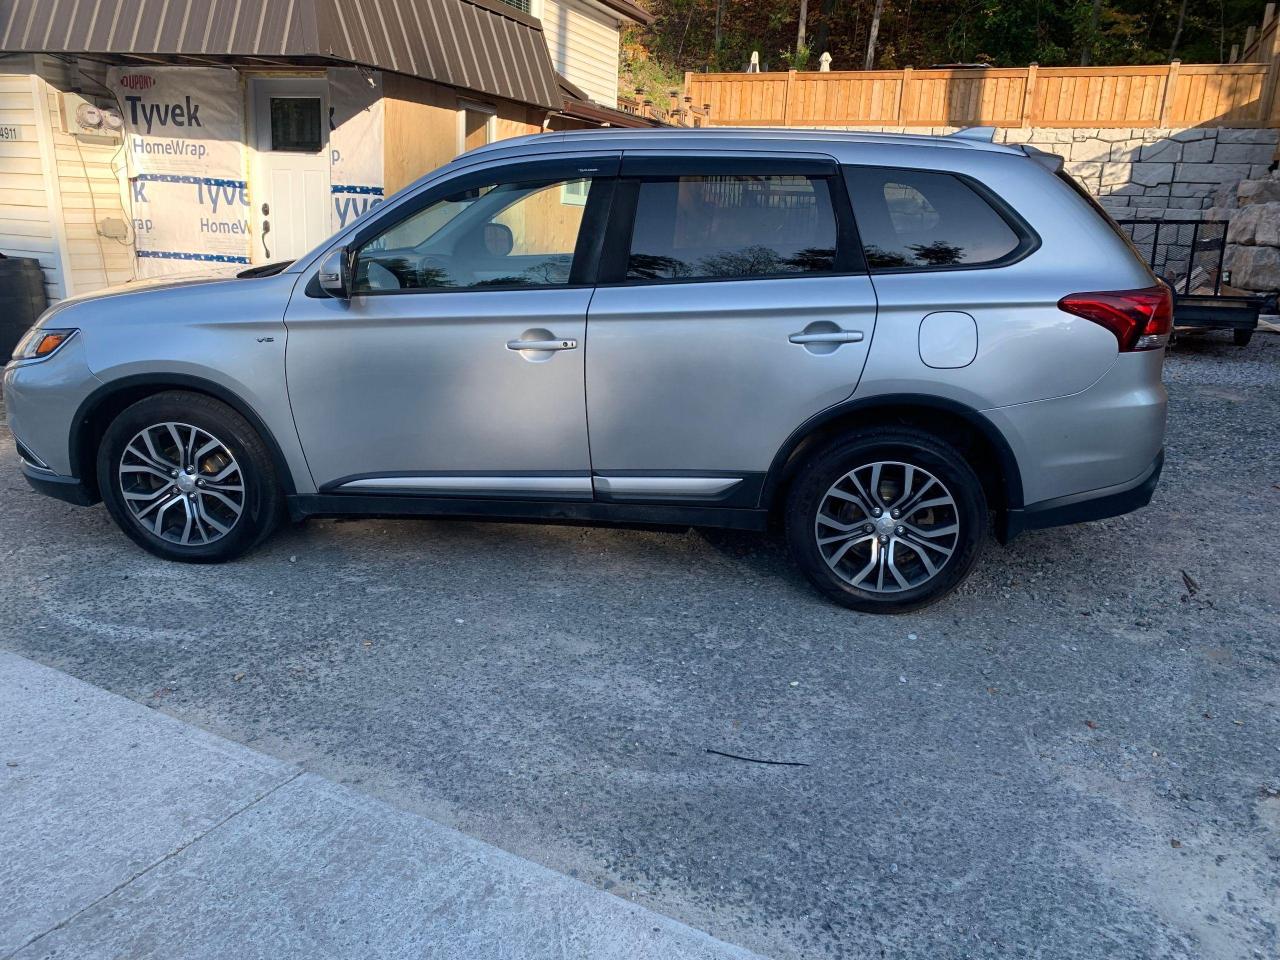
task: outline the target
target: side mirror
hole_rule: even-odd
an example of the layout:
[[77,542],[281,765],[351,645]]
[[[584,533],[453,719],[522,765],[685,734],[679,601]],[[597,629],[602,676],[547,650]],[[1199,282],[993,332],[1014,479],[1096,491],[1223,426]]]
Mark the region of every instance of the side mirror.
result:
[[348,249],[344,247],[331,253],[323,262],[317,275],[318,286],[329,296],[341,300],[349,300],[351,295],[351,257]]

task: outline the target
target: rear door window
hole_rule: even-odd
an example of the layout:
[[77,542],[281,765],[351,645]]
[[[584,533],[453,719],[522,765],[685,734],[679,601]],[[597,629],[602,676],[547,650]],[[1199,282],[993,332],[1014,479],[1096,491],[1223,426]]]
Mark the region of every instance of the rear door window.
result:
[[729,175],[646,178],[639,183],[625,273],[627,281],[665,281],[758,278],[830,273],[837,269],[837,223],[830,182],[826,178],[796,175],[768,176]]
[[869,167],[848,167],[845,174],[868,267],[873,271],[900,270],[929,270],[997,264],[1021,253],[1029,241],[1029,231],[1019,230],[966,180],[948,173]]

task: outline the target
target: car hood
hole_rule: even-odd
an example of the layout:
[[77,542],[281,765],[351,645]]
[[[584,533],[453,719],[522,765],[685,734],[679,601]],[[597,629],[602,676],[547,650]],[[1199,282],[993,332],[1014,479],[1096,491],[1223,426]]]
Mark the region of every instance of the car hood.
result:
[[140,278],[116,285],[66,298],[47,309],[38,322],[47,326],[52,318],[67,309],[91,303],[137,294],[155,293],[189,287],[206,286],[234,281],[242,274],[248,274],[247,279],[274,275],[287,267],[288,263],[281,265],[268,265],[279,269],[270,269],[263,267],[251,268],[247,272],[243,265],[230,264],[214,266],[161,277]]
[[69,304],[99,298],[122,295],[141,291],[162,289],[223,281],[234,278],[243,267],[238,265],[227,265],[160,277],[140,278],[87,293],[78,294],[61,302]]

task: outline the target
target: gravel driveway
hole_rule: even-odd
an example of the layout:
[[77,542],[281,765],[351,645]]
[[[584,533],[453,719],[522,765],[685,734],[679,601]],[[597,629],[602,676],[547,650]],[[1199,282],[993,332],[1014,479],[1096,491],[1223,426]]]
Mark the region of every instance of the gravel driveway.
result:
[[[7,431],[0,434],[0,645],[438,820],[759,951],[780,957],[1277,958],[1280,940],[1280,338],[1261,334],[1243,351],[1215,338],[1184,342],[1166,368],[1172,402],[1166,474],[1151,508],[1125,518],[1025,535],[1007,550],[993,545],[964,589],[937,607],[896,619],[861,616],[823,602],[790,566],[777,540],[722,532],[661,532],[418,521],[315,522],[285,531],[244,561],[217,568],[171,565],[141,553],[110,525],[103,508],[78,509],[36,496],[19,476]],[[760,765],[708,753],[708,749],[806,766]]]

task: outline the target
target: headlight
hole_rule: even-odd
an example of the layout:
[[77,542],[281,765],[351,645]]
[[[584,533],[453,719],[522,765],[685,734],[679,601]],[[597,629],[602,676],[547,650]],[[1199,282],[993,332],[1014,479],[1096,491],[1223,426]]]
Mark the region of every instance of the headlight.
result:
[[17,361],[48,358],[79,331],[76,329],[47,329],[37,326],[29,330],[16,346],[12,359]]

